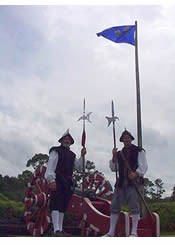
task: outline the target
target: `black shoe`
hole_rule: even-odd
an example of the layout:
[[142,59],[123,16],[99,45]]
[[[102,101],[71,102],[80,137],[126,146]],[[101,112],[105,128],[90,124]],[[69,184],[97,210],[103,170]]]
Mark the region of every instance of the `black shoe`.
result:
[[54,232],[52,236],[57,237],[63,237],[62,231],[56,230],[58,231]]
[[71,236],[71,234],[64,232],[66,231],[61,231],[61,232],[63,236],[67,236],[67,237]]
[[68,237],[72,235],[67,233],[65,233],[67,232],[56,230],[58,231],[54,232],[52,236],[57,237]]

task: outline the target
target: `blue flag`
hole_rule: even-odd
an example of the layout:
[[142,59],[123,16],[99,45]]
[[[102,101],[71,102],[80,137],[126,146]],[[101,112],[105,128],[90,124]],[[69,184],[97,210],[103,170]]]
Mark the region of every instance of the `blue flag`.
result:
[[97,36],[103,36],[105,38],[117,43],[127,43],[135,46],[135,25],[130,25],[126,26],[120,26],[112,27],[101,32],[97,33]]

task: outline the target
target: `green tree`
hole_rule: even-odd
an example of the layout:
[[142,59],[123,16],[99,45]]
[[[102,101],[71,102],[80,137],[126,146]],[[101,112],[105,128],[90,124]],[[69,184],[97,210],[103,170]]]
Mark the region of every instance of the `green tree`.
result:
[[25,186],[27,186],[27,182],[28,184],[30,177],[31,179],[32,173],[32,172],[28,170],[26,170],[21,173],[23,174],[19,174],[18,177],[19,183]]
[[87,159],[85,172],[88,174],[90,174],[94,172],[95,170],[95,163],[88,160]]
[[25,192],[26,190],[27,184],[33,172],[26,170],[21,173],[23,174],[19,174],[18,177],[10,177],[7,175],[3,177],[4,176],[0,175],[0,193],[4,194],[5,196],[11,200],[13,200],[19,202],[23,202],[25,196]]
[[154,182],[156,189],[156,191],[154,197],[155,199],[159,199],[163,196],[162,195],[165,191],[163,187],[164,183],[163,183],[162,179],[159,178],[154,181]]
[[154,196],[155,191],[155,187],[154,183],[147,178],[144,178],[144,194],[147,199],[152,199]]
[[[75,169],[73,173],[73,180],[76,186],[80,186],[80,185],[82,182],[83,175],[82,171],[80,171],[76,169]],[[95,163],[88,160],[87,160],[85,168],[85,177],[86,177],[95,172],[96,171],[98,170],[95,170]]]
[[46,163],[47,161],[48,163],[49,156],[46,154],[38,153],[40,154],[35,154],[32,158],[27,161],[26,167],[30,167],[31,166],[35,169],[39,166],[40,166]]
[[172,190],[171,199],[174,200],[175,200],[175,184]]

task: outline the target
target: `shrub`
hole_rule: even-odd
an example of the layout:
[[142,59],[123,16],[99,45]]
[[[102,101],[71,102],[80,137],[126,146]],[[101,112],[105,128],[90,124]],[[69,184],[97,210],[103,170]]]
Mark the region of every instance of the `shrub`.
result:
[[5,219],[18,218],[22,217],[24,214],[24,204],[21,202],[17,202],[9,200],[8,198],[1,193],[0,194],[0,215],[1,219]]

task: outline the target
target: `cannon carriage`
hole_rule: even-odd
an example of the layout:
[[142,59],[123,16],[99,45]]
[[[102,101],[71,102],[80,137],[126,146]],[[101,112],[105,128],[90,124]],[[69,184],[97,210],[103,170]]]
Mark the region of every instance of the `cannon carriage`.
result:
[[[69,232],[73,234],[73,231],[78,227],[80,236],[101,236],[108,232],[110,219],[110,208],[112,193],[112,188],[108,180],[101,174],[95,171],[94,173],[85,178],[84,189],[84,193],[82,193],[81,188],[75,188],[74,194],[73,194],[69,204],[68,211],[75,220],[72,227],[69,225]],[[46,169],[45,164],[37,167],[28,183],[28,185],[24,201],[25,203],[25,219],[28,232],[33,236],[42,236],[47,234],[51,226],[51,221],[49,209],[49,190],[47,181],[44,177]],[[160,228],[159,215],[155,213],[148,214],[140,219],[138,227],[138,236],[160,236]],[[121,211],[119,221],[116,227],[115,236],[123,236],[121,237],[129,236],[131,228],[131,218],[128,212]]]

